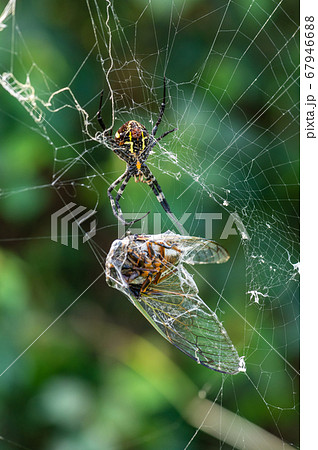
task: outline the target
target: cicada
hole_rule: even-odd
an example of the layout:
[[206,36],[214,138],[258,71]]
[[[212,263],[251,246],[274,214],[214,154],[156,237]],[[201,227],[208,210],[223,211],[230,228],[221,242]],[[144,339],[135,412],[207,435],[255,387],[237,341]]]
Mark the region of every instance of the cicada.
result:
[[191,274],[185,269],[184,264],[203,264],[214,263],[218,264],[226,262],[229,258],[229,254],[222,246],[211,240],[195,237],[178,235],[169,231],[163,234],[153,235],[129,235],[120,240],[114,240],[106,260],[106,279],[109,285],[125,293],[133,304],[163,337],[198,363],[216,371],[231,374],[245,371],[244,359],[239,356],[222,324],[215,313],[204,302],[198,295],[198,289]]

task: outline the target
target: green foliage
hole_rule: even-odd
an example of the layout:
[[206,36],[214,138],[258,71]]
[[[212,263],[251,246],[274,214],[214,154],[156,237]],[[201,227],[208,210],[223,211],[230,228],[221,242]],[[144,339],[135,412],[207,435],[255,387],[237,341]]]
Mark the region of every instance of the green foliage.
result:
[[[59,171],[58,161],[48,141],[35,131],[35,125],[20,104],[1,89],[0,210],[1,229],[0,268],[0,431],[0,448],[28,448],[45,450],[160,449],[178,450],[185,447],[196,431],[185,418],[186,406],[200,393],[274,433],[276,422],[283,439],[298,443],[298,418],[286,410],[295,410],[296,396],[290,399],[296,376],[274,350],[270,354],[258,334],[264,337],[284,355],[286,334],[291,344],[286,357],[297,367],[298,361],[297,328],[293,322],[297,308],[297,297],[285,299],[286,292],[278,292],[278,303],[251,308],[245,287],[246,264],[237,237],[231,236],[226,245],[234,265],[229,281],[226,265],[220,270],[205,267],[199,270],[208,285],[195,275],[202,297],[223,323],[240,355],[249,349],[248,376],[260,380],[256,389],[243,374],[228,378],[198,365],[160,338],[140,314],[122,295],[106,285],[104,276],[87,289],[103,270],[104,256],[117,234],[106,193],[107,185],[123,171],[123,163],[102,148],[97,159],[104,177],[93,181],[95,190],[68,185],[56,190],[52,188],[52,175]],[[216,102],[208,105],[210,112],[222,98],[223,113],[237,101],[247,120],[263,106],[264,96],[276,91],[285,74],[276,72],[277,86],[269,86],[266,77],[258,82],[259,89],[240,99],[243,83],[247,86],[259,73],[258,62],[252,54],[231,79],[242,43],[250,36],[238,37],[234,42],[232,56],[215,71],[222,57],[221,51],[204,64],[226,2],[216,2],[215,13],[211,14],[211,2],[205,0],[186,2],[152,1],[153,7],[145,10],[147,25],[137,34],[135,24],[149,1],[114,2],[128,41],[123,45],[119,31],[115,29],[113,36],[118,58],[126,59],[122,47],[135,44],[144,72],[162,78],[164,61],[154,67],[155,50],[171,45],[172,53],[167,73],[188,95],[190,80],[200,71],[203,90],[199,88],[189,110],[188,127],[181,130],[184,142],[196,144],[192,163],[208,160],[212,140],[214,149],[227,142],[242,125],[242,116],[238,116],[215,137],[221,115],[220,110],[211,118],[207,112],[205,95],[208,90]],[[34,70],[34,80],[47,100],[52,88],[68,85],[83,62],[83,66],[72,85],[93,116],[98,108],[98,95],[105,82],[95,48],[93,60],[84,61],[95,43],[85,2],[50,1],[17,2],[18,23],[27,42],[26,50],[20,49],[15,64],[22,81],[32,62],[45,71],[46,79],[53,80],[50,89]],[[50,240],[50,215],[64,205],[60,198],[76,198],[76,203],[95,205],[97,191],[99,196],[99,211],[103,228],[99,231],[97,256],[88,245],[82,245],[79,252]],[[284,216],[296,227],[298,189],[294,186],[286,195],[285,188],[293,183],[297,166],[284,165],[286,148],[278,146],[273,153],[260,157],[264,179],[255,178],[255,202],[266,212],[273,195],[266,189],[269,181],[278,185],[284,179],[280,193],[290,199]],[[178,218],[188,205],[218,212],[223,210],[199,190],[187,190],[179,200],[175,200],[193,180],[185,175],[180,182],[174,177],[160,172],[160,182]],[[82,142],[81,127],[62,112],[57,118],[46,117],[48,127],[53,124],[70,143]],[[122,203],[123,211],[132,204],[143,205],[145,211],[157,208],[156,200],[146,195],[148,187],[131,182],[130,189]],[[226,180],[238,176],[234,162],[225,167],[221,159],[212,166],[206,182],[222,188]],[[250,145],[245,152],[255,158],[271,140],[263,135],[255,146],[257,129],[252,128],[243,136]],[[225,444],[199,433],[191,445],[191,449],[227,448]],[[258,21],[264,22],[264,10],[270,2],[254,2],[255,10],[249,14],[252,36]],[[167,44],[168,24],[175,26],[182,9],[183,19],[178,25],[181,30],[193,25],[183,39],[175,32],[176,42]],[[174,110],[181,115],[186,102],[175,93],[172,97],[166,113],[170,122],[174,122]],[[240,2],[228,27],[237,27],[251,2]],[[79,163],[72,168],[70,179],[85,179],[87,168]],[[236,195],[244,200],[247,195],[245,180],[242,175],[236,181]],[[223,304],[211,286],[231,300],[235,309],[245,320],[239,321],[229,305]],[[275,115],[274,108],[257,123],[264,131]],[[288,151],[297,157],[298,143],[289,134],[281,136],[283,141],[292,138]],[[201,222],[192,233],[203,236],[205,226]],[[7,54],[1,62],[1,74],[10,64]],[[290,56],[296,60],[296,51],[283,55],[287,69]],[[277,17],[277,28],[283,29],[286,15]],[[160,167],[168,172],[171,160],[160,162]],[[291,17],[294,7],[292,2],[284,2]],[[61,136],[55,136],[59,146],[66,145]],[[119,71],[117,83],[128,76]],[[289,108],[290,98],[278,108]],[[105,11],[105,2],[100,2],[102,18]],[[256,328],[242,327],[246,320]],[[173,149],[181,158],[183,148]],[[259,392],[266,392],[266,401],[260,398]],[[145,101],[136,93],[136,103]],[[146,124],[149,119],[147,111],[143,111]],[[171,19],[171,2],[176,8]],[[191,126],[195,117],[199,126]],[[284,129],[284,123],[280,122],[277,128]],[[279,174],[272,167],[281,167]],[[246,164],[242,153],[240,163]],[[75,159],[76,151],[68,157]]]

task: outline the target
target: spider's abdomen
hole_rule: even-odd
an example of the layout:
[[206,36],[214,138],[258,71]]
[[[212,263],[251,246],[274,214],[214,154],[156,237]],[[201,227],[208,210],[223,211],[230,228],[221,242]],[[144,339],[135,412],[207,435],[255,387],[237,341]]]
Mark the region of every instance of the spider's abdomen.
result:
[[141,124],[137,121],[131,120],[122,125],[115,134],[115,139],[116,143],[120,146],[124,146],[131,154],[139,154],[143,152],[146,148],[148,144],[149,140],[149,135],[146,128]]

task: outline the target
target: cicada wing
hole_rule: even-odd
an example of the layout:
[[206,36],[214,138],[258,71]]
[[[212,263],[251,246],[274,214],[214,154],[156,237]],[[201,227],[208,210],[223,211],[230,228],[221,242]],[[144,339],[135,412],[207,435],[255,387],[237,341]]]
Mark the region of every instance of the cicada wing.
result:
[[205,239],[197,238],[193,239],[192,240],[190,236],[188,239],[182,239],[182,246],[186,248],[183,255],[182,260],[184,262],[191,265],[198,264],[208,264],[213,263],[220,264],[226,262],[230,257],[230,256],[226,249],[219,244],[214,241]]
[[155,241],[164,241],[167,246],[175,246],[182,251],[182,261],[188,264],[194,265],[195,264],[209,264],[214,263],[218,264],[226,262],[230,257],[230,256],[226,249],[216,242],[215,241],[198,237],[177,235],[169,231],[168,232],[155,236]]
[[156,286],[152,286],[147,292],[133,302],[159,333],[180,350],[192,358],[198,363],[216,371],[233,374],[243,371],[242,361],[228,336],[226,331],[214,312],[201,300],[196,291],[188,284],[181,286],[178,272]]
[[[106,265],[106,276],[109,284],[125,293],[133,304],[149,321],[160,334],[179,349],[199,363],[219,372],[234,374],[244,370],[244,364],[233,345],[226,331],[214,312],[209,309],[198,295],[198,290],[192,277],[183,266],[182,261],[192,264],[214,262],[218,263],[226,261],[229,257],[225,249],[214,242],[203,239],[176,235],[170,232],[161,235],[149,236],[128,237],[114,242],[107,258]],[[150,251],[147,245],[143,248],[145,242],[153,242],[152,253],[158,253],[157,247],[161,248],[165,247],[164,257],[161,261],[165,261],[161,270],[159,278],[155,277],[144,286],[147,277],[142,275],[143,265],[137,271],[132,262],[127,259],[127,253],[132,244],[136,244],[140,257],[144,254],[149,257]],[[151,268],[147,267],[146,271],[150,272]]]

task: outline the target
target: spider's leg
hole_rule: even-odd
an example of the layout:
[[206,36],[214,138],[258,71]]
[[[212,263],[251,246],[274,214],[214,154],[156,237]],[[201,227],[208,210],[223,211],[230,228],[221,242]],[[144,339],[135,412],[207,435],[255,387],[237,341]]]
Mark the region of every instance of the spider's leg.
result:
[[161,188],[156,179],[148,167],[148,166],[144,165],[143,172],[145,176],[145,180],[146,182],[150,187],[153,191],[157,198],[157,199],[165,211],[171,213],[171,211],[168,203],[165,197]]
[[[102,90],[100,98],[99,109],[97,113],[97,120],[99,124],[103,131],[104,133],[107,129],[106,126],[104,122],[101,114],[103,99],[104,90]],[[112,129],[107,131],[106,136],[111,136],[112,134]]]
[[[126,186],[131,176],[127,168],[126,171],[116,180],[110,186],[107,191],[107,194],[110,200],[112,209],[114,215],[119,221],[125,225],[131,225],[137,222],[142,219],[150,213],[150,211],[146,214],[140,218],[136,219],[132,221],[126,222],[123,216],[122,211],[119,204],[119,201]],[[115,201],[111,193],[113,190],[122,180],[124,180],[118,191]]]
[[132,176],[128,173],[120,187],[117,192],[117,195],[115,199],[115,202],[117,209],[121,210],[120,209],[119,201],[125,189],[128,182],[131,177]]
[[128,173],[124,179],[120,187],[117,192],[117,194],[115,200],[115,205],[117,209],[119,216],[123,217],[122,216],[122,212],[121,208],[119,204],[119,201],[125,189],[128,182],[131,177],[132,176]]
[[174,128],[164,133],[158,138],[156,139],[156,143],[166,136],[167,135],[177,130],[177,128]]
[[166,101],[166,79],[164,76],[163,98],[160,109],[158,118],[156,123],[152,131],[152,136],[155,136],[156,133],[159,125],[162,119],[164,113]]
[[102,118],[101,113],[103,98],[104,91],[102,90],[100,98],[99,111],[98,109],[97,118],[98,122],[101,127],[103,131],[106,131],[106,127]]
[[176,130],[178,129],[176,128],[174,128],[162,134],[158,139],[154,138],[154,136],[150,136],[151,141],[150,142],[149,144],[143,152],[142,154],[144,162],[145,161],[146,161],[148,157],[150,152],[152,149],[157,143],[159,141],[167,135]]
[[[107,191],[107,194],[110,200],[111,205],[114,216],[116,217],[122,222],[123,220],[119,215],[116,209],[116,204],[114,199],[111,193],[118,184],[127,176],[128,172],[127,168],[126,171],[117,179],[110,185]],[[121,213],[121,210],[118,212]]]
[[172,212],[171,213],[170,207],[167,201],[159,184],[154,176],[146,165],[145,166],[143,170],[146,180],[147,183],[153,191],[156,196],[157,199],[165,211],[177,228],[181,234],[186,234],[186,232],[184,228],[179,222]]

